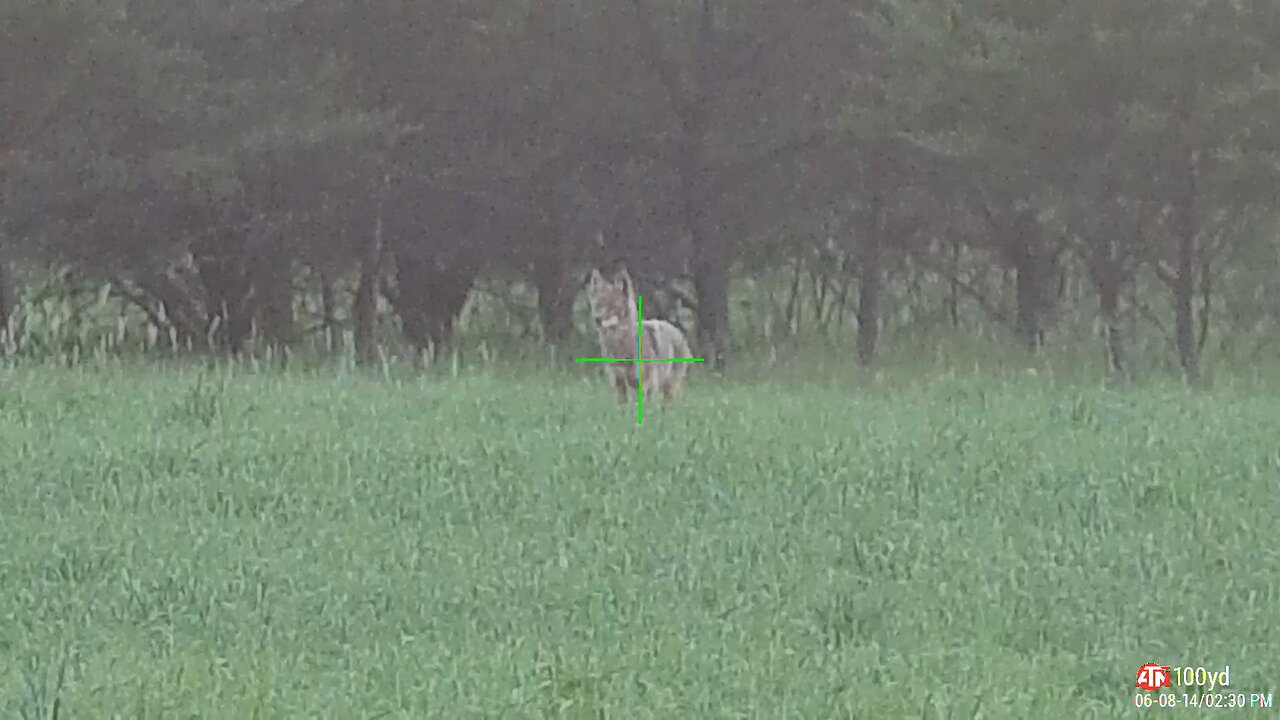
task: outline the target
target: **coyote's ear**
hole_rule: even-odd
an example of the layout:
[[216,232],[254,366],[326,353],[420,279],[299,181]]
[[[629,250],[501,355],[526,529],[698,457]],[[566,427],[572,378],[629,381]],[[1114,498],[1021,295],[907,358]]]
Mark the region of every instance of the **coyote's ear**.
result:
[[604,283],[604,279],[599,270],[600,269],[593,269],[589,279],[589,286],[593,291]]
[[616,272],[614,280],[617,284],[630,292],[634,287],[632,279],[625,267]]

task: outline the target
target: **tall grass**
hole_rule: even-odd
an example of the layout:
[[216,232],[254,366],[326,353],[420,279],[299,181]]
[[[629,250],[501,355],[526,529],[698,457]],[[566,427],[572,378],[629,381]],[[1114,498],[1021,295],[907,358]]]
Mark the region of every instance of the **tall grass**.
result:
[[1139,664],[1231,666],[1233,690],[1274,690],[1280,552],[1272,541],[1280,466],[1280,402],[1255,382],[1221,382],[1203,393],[1153,381],[1115,391],[1045,366],[1000,374],[984,359],[932,374],[884,369],[879,377],[825,367],[827,355],[782,356],[795,372],[771,371],[767,360],[745,360],[723,380],[698,371],[679,405],[647,411],[643,427],[603,389],[598,373],[566,362],[515,369],[486,363],[438,364],[421,372],[390,362],[372,373],[345,369],[117,361],[0,369],[0,715],[8,717],[567,717],[571,718],[864,717],[1113,718],[1129,714]]
[[[1038,371],[1065,380],[1094,382],[1108,376],[1108,363],[1092,292],[1077,279],[1056,306],[1044,352],[1032,358],[1007,329],[970,302],[961,302],[955,326],[944,311],[947,283],[917,272],[912,281],[886,284],[876,372],[906,379],[937,374]],[[144,358],[161,362],[201,353],[154,327],[140,310],[114,294],[108,286],[28,268],[10,333],[0,329],[0,363],[53,362],[69,365]],[[844,288],[833,288],[820,303],[815,279],[806,278],[794,304],[790,302],[791,271],[785,268],[736,279],[731,296],[732,357],[743,379],[785,373],[801,378],[846,376],[855,363],[853,302]],[[491,279],[480,283],[463,308],[454,340],[434,359],[434,372],[457,374],[466,368],[557,369],[577,356],[598,354],[585,297],[579,297],[574,310],[577,331],[565,346],[553,349],[541,342],[535,291],[525,282]],[[1222,288],[1201,362],[1207,384],[1221,375],[1230,381],[1280,381],[1275,314],[1260,309],[1254,297],[1237,297],[1253,284]],[[250,341],[244,360],[248,365],[350,370],[356,364],[349,320],[339,312],[337,333],[323,332],[317,288],[302,286],[295,296],[297,336],[286,351]],[[1180,376],[1167,321],[1158,310],[1168,301],[1161,286],[1141,282],[1144,313],[1126,318],[1127,379],[1166,379]],[[379,314],[378,372],[422,371],[415,352],[403,341],[397,320],[385,302]],[[693,311],[682,307],[669,317],[694,334]],[[1009,306],[1011,293],[992,287],[994,303]]]

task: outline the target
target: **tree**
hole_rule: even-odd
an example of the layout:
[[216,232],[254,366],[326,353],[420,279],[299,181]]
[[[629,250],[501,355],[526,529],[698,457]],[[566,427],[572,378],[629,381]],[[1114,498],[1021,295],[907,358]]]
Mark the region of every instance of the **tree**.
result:
[[630,15],[616,14],[614,37],[654,75],[665,111],[654,123],[671,142],[670,162],[681,184],[677,211],[692,246],[692,274],[697,296],[698,333],[712,367],[723,367],[729,350],[729,271],[738,244],[724,233],[725,218],[716,207],[728,193],[775,164],[795,161],[799,154],[824,142],[844,84],[843,69],[838,60],[851,37],[849,15],[840,3],[810,3],[803,12],[769,3],[665,2],[630,0]]

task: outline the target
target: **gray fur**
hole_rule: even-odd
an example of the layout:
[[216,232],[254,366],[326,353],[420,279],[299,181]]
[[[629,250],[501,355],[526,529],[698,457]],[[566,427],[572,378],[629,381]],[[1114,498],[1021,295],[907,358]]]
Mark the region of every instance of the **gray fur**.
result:
[[[589,285],[589,298],[602,352],[607,357],[635,359],[641,350],[645,359],[692,358],[692,353],[684,333],[665,320],[645,320],[643,324],[643,339],[638,338],[635,292],[629,274],[624,270],[611,279],[607,279],[597,270],[592,273]],[[680,392],[689,363],[644,363],[643,369],[638,362],[608,364],[607,370],[619,399],[634,402],[637,388],[642,385],[646,401],[659,393],[665,401],[674,400]]]

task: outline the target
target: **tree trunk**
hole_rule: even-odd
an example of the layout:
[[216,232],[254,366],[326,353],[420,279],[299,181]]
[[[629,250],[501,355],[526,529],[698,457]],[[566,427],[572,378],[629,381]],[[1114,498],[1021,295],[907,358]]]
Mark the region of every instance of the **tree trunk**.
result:
[[1098,275],[1097,286],[1099,295],[1100,311],[1106,327],[1106,346],[1111,367],[1114,372],[1121,374],[1125,371],[1125,344],[1119,309],[1120,284],[1117,269],[1113,266],[1108,266]]
[[335,284],[334,278],[329,270],[321,269],[319,273],[322,307],[322,326],[324,330],[326,342],[326,349],[331,353],[341,348],[343,339],[342,330],[337,319]]
[[1126,265],[1120,239],[1125,231],[1124,224],[1118,221],[1124,212],[1109,187],[1104,187],[1103,191],[1095,201],[1098,210],[1096,214],[1098,222],[1090,222],[1085,226],[1084,233],[1088,239],[1087,252],[1084,256],[1087,272],[1098,295],[1099,311],[1104,323],[1105,345],[1109,363],[1113,372],[1121,374],[1125,371],[1126,361],[1124,330],[1121,323],[1120,302],[1123,286],[1127,279]]
[[1197,249],[1197,227],[1195,203],[1197,193],[1196,180],[1198,153],[1189,150],[1186,157],[1186,163],[1182,170],[1184,174],[1182,191],[1174,204],[1175,224],[1173,229],[1175,257],[1171,287],[1173,294],[1175,321],[1175,343],[1180,363],[1187,380],[1193,382],[1199,379],[1199,344],[1197,340],[1194,307],[1194,297],[1196,285]]
[[[0,347],[15,342],[13,320],[17,302],[17,292],[11,260],[7,255],[4,244],[7,239],[7,230],[2,226],[6,223],[0,219]],[[8,218],[12,202],[13,184],[13,174],[0,165],[0,204],[0,217]]]
[[463,259],[447,260],[443,258],[415,256],[411,250],[396,253],[396,291],[391,300],[400,320],[405,339],[421,354],[434,356],[451,338],[455,324],[464,306],[478,273],[477,265]]
[[541,257],[534,261],[533,280],[536,289],[540,322],[545,341],[554,345],[561,345],[568,340],[572,332],[572,313],[576,287],[569,275],[569,267],[561,257]]
[[[695,54],[695,79],[693,92],[684,96],[683,112],[679,113],[684,130],[681,172],[685,193],[684,210],[686,226],[693,244],[693,279],[698,301],[696,315],[699,339],[703,354],[711,368],[719,372],[726,370],[730,344],[730,254],[711,218],[711,206],[717,199],[711,190],[705,150],[710,129],[710,113],[715,91],[711,77],[716,39],[713,2],[703,0],[696,29]],[[677,85],[672,74],[668,79],[668,85]],[[672,86],[673,98],[679,91]]]
[[[686,151],[682,169],[685,198],[683,204],[684,222],[693,244],[693,282],[698,301],[696,309],[697,330],[702,353],[710,367],[717,371],[723,371],[727,364],[730,341],[730,311],[728,295],[730,287],[728,250],[721,243],[720,233],[711,228],[704,205],[709,195],[706,191],[704,174],[697,161],[696,142]],[[702,135],[696,134],[699,144]]]
[[880,328],[880,305],[882,281],[882,237],[884,224],[883,197],[885,177],[882,158],[876,156],[872,161],[870,177],[871,200],[866,223],[859,247],[858,267],[859,289],[858,322],[856,346],[859,364],[864,368],[872,366],[877,348]]
[[268,214],[261,216],[250,231],[243,255],[245,262],[245,275],[250,287],[251,299],[248,307],[258,336],[271,348],[280,349],[287,347],[295,337],[293,298],[292,257],[285,241],[286,233],[298,232],[291,213],[281,213],[277,209],[284,206],[287,194],[282,186],[278,168],[271,168],[260,178],[261,188],[254,188],[258,207],[263,208]]
[[16,309],[17,296],[16,283],[11,263],[6,259],[0,257],[0,346],[15,340],[12,336],[13,328],[13,316]]
[[857,311],[858,330],[857,335],[857,349],[859,365],[870,368],[874,359],[878,343],[880,324],[880,304],[882,279],[881,260],[881,243],[878,233],[873,237],[865,237],[863,251],[859,264],[859,303]]
[[1195,381],[1199,375],[1199,346],[1196,340],[1194,309],[1195,269],[1194,257],[1195,251],[1195,236],[1194,229],[1180,223],[1177,229],[1175,266],[1172,288],[1174,299],[1175,329],[1175,342],[1181,367],[1189,381]]
[[1211,255],[1207,252],[1200,252],[1201,258],[1199,273],[1199,285],[1201,301],[1199,312],[1199,327],[1197,345],[1197,357],[1202,356],[1208,337],[1213,305],[1213,279],[1211,263]]
[[380,204],[372,232],[366,241],[362,253],[360,265],[360,276],[353,300],[352,313],[354,349],[357,361],[362,364],[372,364],[377,356],[376,322],[377,306],[377,296],[380,280],[384,239],[382,209]]
[[156,329],[165,335],[172,335],[164,338],[171,343],[170,350],[203,346],[207,341],[207,319],[202,316],[200,308],[186,290],[170,278],[158,273],[150,273],[137,278],[137,284],[146,297],[158,304],[161,312],[152,319],[161,321]]
[[953,328],[959,328],[959,305],[960,285],[959,276],[962,245],[958,237],[953,234],[949,239],[950,251],[950,273],[949,292],[945,302],[947,315]]
[[829,278],[825,254],[820,257],[815,272],[811,274],[813,294],[815,309],[815,322],[820,330],[824,331],[827,320],[827,297],[829,285]]
[[252,332],[252,320],[249,299],[250,291],[242,256],[237,250],[227,246],[209,247],[207,253],[198,256],[197,265],[201,284],[205,289],[211,326],[212,340],[218,346],[233,353],[239,353]]
[[1017,214],[1008,230],[1009,235],[1006,240],[1013,266],[1016,302],[1015,328],[1022,341],[1032,353],[1038,352],[1043,345],[1044,337],[1043,321],[1045,302],[1045,275],[1042,271],[1047,263],[1043,255],[1045,251],[1034,225],[1034,220],[1024,211]]
[[[544,342],[557,346],[562,345],[570,338],[573,328],[573,305],[579,288],[571,276],[575,245],[566,227],[564,210],[571,202],[557,191],[562,176],[568,172],[562,162],[543,164],[533,178],[530,193],[539,221],[534,232],[541,232],[544,238],[534,256],[531,271],[531,279],[536,290],[540,326]],[[540,12],[539,19],[545,21],[546,15]]]
[[795,268],[784,313],[784,321],[787,335],[794,334],[799,324],[798,311],[798,298],[802,277],[803,255],[797,254],[794,262]]
[[728,299],[729,283],[728,263],[721,249],[711,244],[707,237],[700,240],[695,239],[694,284],[698,300],[696,314],[699,340],[703,354],[711,367],[719,372],[726,368],[729,345],[729,303]]
[[255,318],[260,335],[268,346],[279,349],[287,348],[296,337],[295,330],[292,260],[285,246],[279,229],[273,227],[266,238],[261,238],[251,253]]

